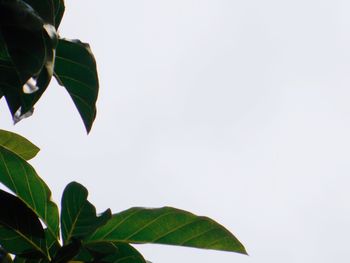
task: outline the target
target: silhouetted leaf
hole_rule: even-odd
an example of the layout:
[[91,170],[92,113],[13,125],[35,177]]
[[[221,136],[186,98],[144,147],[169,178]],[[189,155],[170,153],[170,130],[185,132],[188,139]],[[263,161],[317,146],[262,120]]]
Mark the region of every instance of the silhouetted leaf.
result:
[[0,145],[8,149],[21,157],[26,160],[29,160],[36,156],[40,149],[28,140],[20,135],[19,135],[15,133],[3,130],[0,129]]
[[65,9],[65,7],[64,0],[54,0],[55,12],[55,25],[56,29],[58,28],[61,22]]
[[73,239],[71,243],[60,248],[52,261],[52,263],[64,263],[68,262],[75,257],[78,253],[81,247],[81,243],[79,240]]
[[110,210],[105,211],[100,217],[96,216],[96,210],[94,206],[87,200],[88,192],[86,188],[75,182],[71,182],[73,183],[68,184],[63,193],[61,205],[62,209],[61,214],[62,238],[65,245],[73,238],[81,239],[94,231],[100,226],[104,224],[111,218],[111,214]]
[[87,243],[101,241],[106,241],[132,243],[152,243],[174,245],[229,251],[246,254],[245,249],[238,239],[225,228],[211,219],[210,218],[197,216],[188,212],[169,207],[165,207],[157,209],[137,208],[132,208],[114,215],[111,220],[97,230],[84,241]]
[[78,110],[84,123],[86,130],[89,132],[96,116],[96,102],[98,94],[98,90],[99,86],[95,59],[88,45],[77,40],[66,40],[60,39],[56,51],[56,57],[54,70],[57,81],[63,86],[64,86],[70,95]]
[[8,193],[0,189],[0,242],[1,246],[11,253],[19,255],[26,255],[42,257],[47,255],[45,243],[44,229],[43,229],[39,219],[33,211],[21,200],[15,196]]
[[51,192],[45,183],[36,173],[33,167],[20,157],[11,151],[1,146],[0,147],[0,182],[2,183],[15,193],[28,206],[40,217],[47,226],[51,233],[56,237],[58,237],[59,231],[59,227],[58,210],[56,204],[50,200],[51,198]]
[[13,117],[16,122],[25,117],[30,116],[33,110],[33,106],[37,101],[45,90],[51,79],[53,72],[54,49],[57,44],[57,34],[53,23],[53,9],[52,0],[45,1],[33,0],[19,0],[15,1],[0,1],[0,30],[1,34],[0,39],[0,86],[1,92],[5,97],[10,110]]
[[54,25],[55,12],[53,0],[44,0],[46,1],[38,0],[22,0],[31,6],[45,22],[46,23],[50,23],[48,24]]

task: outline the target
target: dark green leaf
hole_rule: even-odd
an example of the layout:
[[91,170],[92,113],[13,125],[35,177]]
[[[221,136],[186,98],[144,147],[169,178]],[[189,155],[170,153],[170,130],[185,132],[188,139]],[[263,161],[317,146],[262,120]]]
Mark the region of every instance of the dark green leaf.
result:
[[71,241],[72,238],[82,239],[94,231],[99,227],[107,222],[111,218],[111,214],[110,210],[105,211],[100,217],[96,216],[96,209],[91,203],[87,201],[88,193],[87,189],[81,185],[75,182],[71,182],[73,183],[68,184],[64,191],[61,204],[62,208],[61,214],[62,236],[64,244],[66,244]]
[[21,111],[24,113],[30,111],[34,105],[40,98],[45,91],[49,84],[51,80],[53,74],[54,60],[54,54],[53,45],[56,45],[52,42],[56,41],[54,39],[50,39],[46,33],[44,41],[45,45],[46,59],[45,64],[41,71],[39,75],[34,77],[36,82],[36,86],[37,90],[35,92],[25,93],[22,94],[22,102]]
[[45,22],[46,23],[50,23],[48,24],[54,25],[55,15],[55,11],[54,7],[53,0],[44,0],[46,1],[38,0],[22,0],[25,2],[33,8],[37,13]]
[[1,146],[0,147],[0,182],[2,183],[15,193],[23,201],[43,220],[52,234],[56,237],[58,237],[59,231],[59,227],[58,210],[56,204],[50,200],[51,198],[51,192],[45,183],[36,173],[33,167],[20,157],[11,151]]
[[78,254],[81,247],[81,242],[78,240],[73,239],[72,243],[71,243],[60,248],[57,253],[55,257],[52,261],[52,263],[64,263],[68,262],[72,259]]
[[28,4],[21,0],[0,0],[0,27],[20,27],[32,31],[40,31],[44,23],[43,19],[32,9]]
[[[38,17],[32,9],[28,8],[26,4],[19,5],[19,4],[0,6],[0,25],[2,36],[7,46],[8,52],[19,76],[20,81],[23,85],[33,76],[39,74],[45,62],[45,46],[43,36],[43,28],[44,24],[40,17]],[[7,1],[5,2],[19,3],[23,1]],[[33,24],[32,28],[26,23]],[[28,21],[28,16],[32,20]],[[6,16],[7,20],[3,20]]]
[[65,8],[64,0],[54,0],[55,12],[55,25],[56,29],[58,28],[61,22],[62,18],[64,14]]
[[84,248],[83,253],[73,260],[88,262],[103,262],[107,263],[111,262],[130,263],[147,263],[143,257],[135,248],[130,245],[125,243],[109,242],[96,242],[88,244],[83,244]]
[[52,233],[52,232],[47,229],[45,229],[45,233],[46,245],[48,252],[50,256],[50,258],[54,258],[61,247],[61,246],[57,238]]
[[40,149],[25,138],[15,133],[3,130],[0,129],[0,145],[8,149],[21,157],[26,160],[29,160],[36,156]]
[[60,39],[57,47],[55,65],[54,69],[56,78],[60,84],[66,88],[77,108],[81,116],[87,131],[90,131],[94,120],[96,116],[96,102],[98,94],[98,90],[99,86],[95,59],[88,45],[76,40],[72,41]]
[[111,220],[97,230],[84,241],[88,243],[92,242],[105,241],[133,243],[152,243],[185,246],[199,248],[229,251],[246,254],[245,249],[238,239],[225,228],[211,219],[210,218],[197,216],[188,212],[168,207],[158,209],[136,208],[132,208],[114,215]]
[[100,259],[102,260],[98,262],[113,263],[146,263],[145,259],[143,257],[135,248],[128,244],[124,243],[115,243],[117,244],[110,243],[113,244],[116,248],[116,249],[115,253],[107,255]]
[[15,121],[16,122],[25,117],[30,116],[33,110],[33,106],[37,101],[45,90],[51,79],[53,72],[54,49],[57,44],[57,34],[53,22],[54,17],[52,0],[43,1],[39,0],[28,0],[6,1],[2,0],[0,3],[0,83],[1,94],[5,96],[7,103]]
[[29,208],[28,208],[24,202],[15,196],[4,191],[0,190],[0,242],[1,246],[11,253],[19,255],[26,255],[42,257],[47,255],[45,243],[44,229],[43,229],[39,219],[33,211]]

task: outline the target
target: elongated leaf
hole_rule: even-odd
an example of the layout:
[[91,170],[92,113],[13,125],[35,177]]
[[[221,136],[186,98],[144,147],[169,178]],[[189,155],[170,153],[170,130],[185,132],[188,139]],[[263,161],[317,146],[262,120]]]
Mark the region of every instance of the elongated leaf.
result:
[[65,8],[64,0],[54,0],[55,12],[55,25],[56,29],[58,28],[61,22],[62,18],[64,14]]
[[33,79],[36,83],[35,87],[36,91],[28,93],[23,93],[21,99],[22,99],[21,112],[25,113],[33,109],[34,105],[40,98],[45,91],[49,84],[53,75],[54,60],[54,56],[55,52],[53,48],[57,45],[56,33],[55,29],[51,29],[54,27],[49,27],[51,28],[47,28],[48,31],[53,30],[51,36],[49,36],[49,32],[45,32],[44,35],[45,52],[46,56],[45,63],[42,69],[38,75],[33,77]]
[[4,191],[0,190],[0,242],[1,246],[11,253],[19,255],[43,256],[47,255],[45,243],[44,230],[41,225],[40,221],[34,212],[23,203],[19,198]]
[[238,239],[225,228],[209,218],[197,216],[188,212],[169,207],[156,209],[138,208],[132,208],[117,214],[113,215],[112,219],[86,239],[85,242],[111,241],[115,242],[138,243],[152,243],[174,245],[229,251],[246,254],[245,249]]
[[55,12],[53,0],[44,0],[46,1],[38,0],[22,0],[32,7],[45,22],[46,23],[48,23],[54,25],[55,16]]
[[29,160],[36,156],[40,149],[28,140],[20,135],[19,135],[15,133],[3,130],[0,129],[0,145],[8,149],[21,157],[26,160]]
[[45,183],[36,173],[33,167],[20,157],[11,151],[1,146],[0,147],[0,181],[11,190],[44,221],[50,231],[54,236],[58,237],[59,231],[58,209],[56,204],[50,200],[51,198],[51,192]]
[[0,23],[2,35],[7,45],[8,52],[19,76],[21,84],[24,85],[30,77],[39,73],[45,62],[45,49],[43,37],[43,30],[44,22],[41,17],[36,14],[25,2],[20,0],[18,1],[4,1],[0,2]]
[[97,99],[99,86],[95,59],[88,45],[77,40],[68,40],[60,39],[56,51],[56,57],[54,70],[56,78],[61,85],[64,86],[70,95],[78,110],[84,123],[86,130],[89,132],[96,116],[96,101]]
[[1,92],[5,97],[10,110],[15,122],[31,115],[33,111],[33,106],[37,101],[45,90],[49,83],[53,74],[54,50],[57,44],[57,33],[54,24],[54,8],[52,0],[19,0],[15,1],[0,1],[0,29],[1,34],[0,39],[1,44],[0,65],[0,86]]
[[66,244],[71,241],[72,238],[82,239],[93,232],[99,227],[107,222],[111,218],[111,214],[110,210],[105,211],[101,216],[97,217],[95,207],[87,200],[88,192],[86,188],[75,182],[71,182],[73,183],[68,184],[64,191],[62,198],[61,224],[62,226],[62,236],[64,244]]

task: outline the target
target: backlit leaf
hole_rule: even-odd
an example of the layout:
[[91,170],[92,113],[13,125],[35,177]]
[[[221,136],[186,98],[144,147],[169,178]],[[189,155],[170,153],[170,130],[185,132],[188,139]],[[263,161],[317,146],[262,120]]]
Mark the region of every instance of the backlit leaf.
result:
[[88,192],[86,188],[75,182],[71,182],[73,183],[68,184],[64,191],[61,204],[62,208],[61,214],[62,236],[64,244],[66,244],[71,241],[72,238],[82,239],[94,231],[100,226],[104,224],[111,218],[111,213],[109,209],[100,216],[97,216],[95,207],[87,200]]
[[225,228],[211,219],[206,217],[197,216],[188,212],[169,207],[159,208],[160,209],[136,208],[132,208],[117,214],[113,215],[112,219],[86,239],[85,242],[110,241],[115,242],[138,243],[150,243],[174,245],[185,246],[199,248],[229,251],[246,254],[245,249],[238,239]]
[[58,209],[55,203],[51,201],[51,192],[45,183],[36,173],[33,167],[20,157],[4,147],[0,146],[0,182],[2,183],[12,191],[29,207],[40,217],[47,226],[51,233],[56,237],[58,237],[59,231]]
[[15,133],[3,130],[0,129],[0,145],[8,149],[21,157],[26,160],[29,160],[36,156],[40,149],[28,140],[25,138]]
[[96,116],[96,102],[98,94],[99,85],[96,67],[96,63],[93,55],[88,45],[77,40],[71,40],[60,39],[56,51],[56,57],[54,70],[57,81],[66,88],[80,114],[86,129],[89,133]]

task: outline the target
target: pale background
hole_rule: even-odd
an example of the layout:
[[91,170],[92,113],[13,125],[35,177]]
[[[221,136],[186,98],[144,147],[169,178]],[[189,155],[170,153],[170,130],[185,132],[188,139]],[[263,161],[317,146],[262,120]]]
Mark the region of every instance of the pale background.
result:
[[230,229],[246,246],[250,257],[232,253],[163,246],[139,246],[145,257],[155,263],[201,262],[242,263],[308,263],[349,262],[350,210],[350,164],[350,1],[295,0],[291,1],[269,0],[186,0],[168,1],[66,0],[67,11],[61,29],[61,35],[70,38],[77,38],[90,43],[97,59],[101,85],[96,122],[90,135],[86,136],[79,116],[66,92],[56,84],[52,85],[37,106],[34,116],[13,127],[5,103],[1,103],[1,127],[21,133],[41,147],[42,151],[32,163],[52,188],[55,200],[59,201],[64,186],[73,180],[83,183],[90,191],[90,200],[94,202],[100,211],[110,207],[116,212],[132,206],[158,207],[168,205],[192,211],[197,214],[210,216]]

